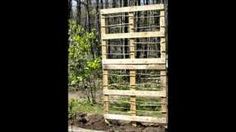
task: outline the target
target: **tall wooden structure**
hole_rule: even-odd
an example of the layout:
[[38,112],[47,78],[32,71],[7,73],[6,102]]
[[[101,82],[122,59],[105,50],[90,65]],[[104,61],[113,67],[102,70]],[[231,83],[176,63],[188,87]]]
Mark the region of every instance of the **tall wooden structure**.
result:
[[[167,72],[166,65],[165,20],[165,12],[163,4],[157,4],[153,5],[148,5],[128,7],[104,9],[100,10],[101,32],[102,59],[103,71],[103,83],[104,105],[104,117],[107,119],[120,120],[136,122],[147,122],[158,123],[167,125],[168,120],[167,115],[168,110],[167,105]],[[138,115],[139,109],[137,108],[142,108],[142,105],[138,105],[138,98],[144,98],[147,100],[155,100],[156,99],[161,109],[155,110],[159,112],[158,116],[148,116]],[[110,101],[113,96],[128,97],[129,107],[128,115],[124,115],[120,113],[112,114],[109,109],[112,106]],[[125,82],[129,83],[128,89],[118,89],[122,87],[118,85],[117,89],[112,89],[109,80],[109,75],[112,75],[112,71],[116,71],[118,70],[125,71],[119,73],[121,75],[126,73],[128,78]],[[152,76],[158,79],[153,82],[148,82]],[[140,90],[138,88],[139,84],[147,88]],[[148,75],[148,77],[144,77],[144,75]],[[145,78],[142,83],[142,78]],[[148,114],[148,111],[144,112]]]

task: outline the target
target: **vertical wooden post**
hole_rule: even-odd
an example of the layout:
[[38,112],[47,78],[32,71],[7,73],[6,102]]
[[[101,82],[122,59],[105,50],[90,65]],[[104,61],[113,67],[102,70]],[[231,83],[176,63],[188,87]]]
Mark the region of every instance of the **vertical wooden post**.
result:
[[103,40],[103,37],[105,33],[106,35],[106,31],[105,24],[106,26],[105,19],[105,15],[104,17],[101,13],[100,17],[101,21],[101,36],[102,46],[101,44],[102,48],[102,59],[106,59],[107,57],[106,58],[107,54],[107,45],[105,40]]
[[[100,17],[101,21],[101,32],[102,48],[102,58],[104,61],[107,57],[107,41],[103,40],[103,35],[106,34],[105,22],[105,18],[102,14]],[[107,90],[108,88],[108,70],[103,70],[103,90]],[[105,114],[108,113],[109,108],[108,104],[109,106],[109,99],[108,95],[104,95],[104,99],[103,97],[104,103],[104,112]]]
[[[166,70],[162,70],[164,71],[160,71],[160,80],[161,90],[166,92],[167,97],[163,98],[161,98],[161,103],[162,103],[161,107],[161,111],[166,118],[167,119],[168,119],[167,112],[168,108],[167,110],[167,101],[168,103],[167,96],[168,98],[167,91],[167,81]],[[161,57],[162,61],[166,63],[166,48],[165,37],[161,37],[160,40],[160,47]],[[162,10],[160,12],[160,30],[165,36],[165,12],[166,11]]]
[[164,33],[165,33],[165,11],[164,10],[160,10],[160,31]]
[[[166,48],[165,37],[161,37],[160,40],[160,46],[161,54],[161,58],[165,63],[166,61]],[[161,10],[160,13],[160,33],[161,31],[164,35],[165,33],[165,14],[164,10]]]
[[[108,90],[108,70],[103,70],[103,90]],[[109,109],[109,99],[108,95],[104,95],[104,113],[107,114]]]
[[[136,98],[135,96],[131,96],[130,99],[130,104],[131,116],[136,116]],[[131,90],[135,90],[136,80],[136,71],[134,70],[130,70],[130,82]],[[129,41],[130,47],[130,57],[131,59],[135,59],[135,46],[134,41],[135,41],[132,37]],[[135,13],[131,12],[129,14],[129,31],[130,33],[134,32],[134,14]],[[132,122],[132,125],[135,126],[137,125],[136,122]]]
[[[166,70],[162,70],[164,71],[160,71],[160,82],[161,90],[166,92]],[[167,103],[166,100],[167,102],[166,98],[167,97],[163,98],[162,97],[161,102],[162,103],[161,108],[162,110],[160,111],[164,114],[165,112],[165,115],[167,111],[166,104]]]

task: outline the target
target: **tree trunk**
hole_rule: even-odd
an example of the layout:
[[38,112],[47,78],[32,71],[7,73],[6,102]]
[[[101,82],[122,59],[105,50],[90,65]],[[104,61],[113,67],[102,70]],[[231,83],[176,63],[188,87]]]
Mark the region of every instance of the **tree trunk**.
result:
[[87,0],[86,6],[87,12],[88,26],[88,31],[91,32],[91,21],[90,10],[91,0]]
[[[86,6],[87,12],[87,16],[88,28],[88,32],[91,32],[91,16],[90,12],[91,0],[87,0]],[[95,58],[94,52],[93,47],[94,49],[94,43],[93,45],[94,42],[91,43],[91,48],[90,49],[93,59]]]
[[103,0],[101,0],[100,5],[100,9],[103,9]]
[[116,0],[113,0],[112,3],[112,8],[115,8],[116,6]]
[[108,0],[105,0],[105,8],[106,10],[109,6]]
[[95,49],[99,49],[96,47],[98,47],[100,40],[100,36],[101,38],[100,33],[101,35],[100,26],[100,21],[98,20],[100,20],[99,5],[99,0],[96,0],[96,16],[95,14],[96,20],[95,18],[96,29],[97,33],[96,31],[96,40],[94,48],[94,50],[96,53],[93,54],[97,55],[99,54],[95,51],[98,51]]
[[[126,52],[125,58],[128,58],[129,57],[128,50],[128,39],[125,39],[125,54]],[[123,2],[123,7],[127,7],[128,6],[128,2],[129,1],[125,0]],[[126,23],[130,22],[128,21],[128,17],[125,17],[124,22],[125,20],[125,24]],[[124,31],[126,33],[128,32],[128,28],[126,25]],[[125,16],[128,16],[128,13],[125,13]]]
[[[150,20],[149,22],[147,17],[149,13],[148,12],[150,11],[145,11],[144,18],[145,16],[144,20],[144,24],[142,25],[147,26],[145,28],[147,29],[148,24],[150,27]],[[149,44],[145,45],[144,46],[144,58],[148,58],[148,52],[147,49],[148,51],[148,46],[147,45]],[[149,0],[144,1],[146,0],[143,1],[146,2],[145,5],[149,5]],[[146,37],[145,41],[147,42],[148,40]]]
[[88,88],[86,84],[84,79],[82,80],[84,89],[85,90],[88,102],[92,102],[90,100],[90,96],[88,90]]
[[77,4],[77,9],[76,7],[77,12],[77,16],[76,20],[77,24],[79,24],[80,26],[81,22],[81,0],[76,0]]
[[68,2],[69,12],[69,16],[71,19],[73,15],[72,14],[72,0],[70,0]]
[[[141,30],[137,27],[140,27],[141,20],[140,22],[141,19],[139,17],[141,16],[140,12],[137,12],[136,25],[136,31],[138,32]],[[135,1],[137,6],[141,5],[141,0],[136,0],[138,1]],[[141,54],[141,53],[139,50],[137,53],[137,58],[140,58]],[[141,48],[140,44],[137,44],[137,49],[141,49]],[[137,39],[137,42],[139,42],[139,39]]]

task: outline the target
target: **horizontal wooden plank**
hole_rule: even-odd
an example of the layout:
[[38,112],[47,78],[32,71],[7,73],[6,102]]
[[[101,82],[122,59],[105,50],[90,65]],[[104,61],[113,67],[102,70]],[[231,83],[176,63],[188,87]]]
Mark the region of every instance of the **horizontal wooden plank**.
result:
[[107,95],[111,95],[126,96],[132,96],[147,97],[166,97],[166,91],[162,90],[164,91],[146,91],[130,90],[108,90],[104,89],[103,92],[103,94]]
[[100,12],[102,15],[109,14],[119,13],[130,12],[142,11],[157,10],[164,10],[164,4],[153,4],[151,5],[135,6],[126,7],[116,8],[105,9],[101,9]]
[[118,33],[106,34],[102,34],[102,38],[103,40],[110,39],[117,39],[132,38],[139,38],[154,37],[164,37],[164,32],[156,31],[154,32],[140,32],[124,33]]
[[103,65],[112,65],[110,64],[119,65],[133,65],[144,64],[148,65],[147,64],[151,65],[149,64],[165,64],[165,58],[152,58],[150,59],[103,59],[102,62]]
[[151,69],[164,70],[166,69],[166,65],[164,64],[149,64],[151,65],[147,64],[145,65],[103,65],[103,69],[115,69],[113,70],[118,69],[136,69],[134,70],[141,69]]
[[133,116],[125,115],[109,114],[104,114],[104,118],[108,119],[117,120],[131,121],[144,122],[148,122],[157,123],[166,124],[167,122],[166,123],[167,119],[165,117],[159,118],[155,117],[141,116]]

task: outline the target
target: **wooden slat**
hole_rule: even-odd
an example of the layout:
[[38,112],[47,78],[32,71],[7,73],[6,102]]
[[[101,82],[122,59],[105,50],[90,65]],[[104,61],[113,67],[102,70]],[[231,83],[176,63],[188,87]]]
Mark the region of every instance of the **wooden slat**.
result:
[[[106,57],[107,47],[106,49],[107,42],[103,40],[101,41],[102,45],[101,43],[102,47],[102,59],[106,59]],[[101,26],[101,36],[103,36],[103,34],[106,34],[106,30],[104,26],[105,26],[105,18],[101,15],[100,14]]]
[[164,10],[164,4],[153,4],[151,5],[135,6],[127,7],[115,8],[105,9],[101,9],[100,11],[102,15],[107,14],[119,13],[130,12],[142,11],[157,10]]
[[[107,88],[108,82],[108,70],[103,70],[103,90],[108,90],[108,86]],[[109,107],[109,99],[108,95],[104,95],[103,100],[104,98],[104,113],[108,113]]]
[[[160,83],[162,90],[166,91],[166,95],[168,96],[167,91],[167,81],[166,70],[164,70],[160,72]],[[167,118],[168,118],[168,109],[167,104],[168,106],[168,101],[167,99],[169,98],[161,98],[162,105],[161,106],[161,110],[164,117],[165,115],[166,119],[166,122],[168,122]],[[164,58],[165,60],[165,64],[166,62],[166,38],[161,36],[160,41],[161,58]],[[160,11],[160,30],[164,35],[165,33],[165,13],[164,11]]]
[[[135,70],[131,70],[130,73],[130,81],[131,91],[134,91],[135,93],[136,76],[136,71]],[[131,106],[130,104],[131,115],[133,116],[136,116],[136,97],[135,96],[131,96],[130,101]]]
[[106,86],[108,85],[108,70],[103,70],[103,85]]
[[165,113],[166,115],[167,111],[167,98],[161,98],[161,112]]
[[[134,13],[129,13],[129,32],[132,33],[134,32],[134,27],[135,23],[134,18]],[[133,39],[129,39],[130,49],[130,58],[134,59],[135,57],[135,43],[134,45],[135,40]]]
[[162,37],[160,39],[160,47],[161,45],[160,49],[161,53],[161,58],[165,58],[165,62],[166,60],[166,46],[165,39],[166,38]]
[[105,18],[105,17],[101,15],[100,15],[101,29],[101,34],[106,34],[106,30],[105,25],[106,27]]
[[162,88],[165,88],[163,90],[167,89],[166,88],[166,83],[167,85],[166,80],[166,70],[162,70],[164,71],[160,71],[160,84]]
[[[161,53],[161,58],[166,58],[166,46],[165,37],[161,37],[160,39],[160,43],[161,49],[160,47]],[[165,35],[165,12],[164,11],[160,11],[160,16],[161,14],[160,21],[160,31],[164,33]]]
[[[136,98],[135,96],[131,96],[130,99],[130,106],[131,116],[136,116]],[[135,90],[136,78],[136,71],[132,69],[131,71],[130,69],[130,82],[131,90]],[[134,24],[135,26],[134,18],[134,14],[135,13],[131,12],[129,14],[129,32],[132,33],[134,32]],[[134,45],[135,40],[133,38],[129,40],[130,48],[130,57],[131,59],[135,59],[135,43]],[[133,127],[134,126],[137,126],[136,122],[132,122]]]
[[121,65],[125,65],[125,64],[127,65],[132,64],[130,65],[141,64],[165,64],[164,61],[165,63],[165,59],[157,58],[153,59],[106,59],[102,60],[102,64],[105,65],[116,64]]
[[[166,71],[164,70],[165,71],[160,71],[160,80],[161,90],[166,91],[166,84],[167,86],[166,81],[166,77],[167,79],[166,75]],[[161,98],[162,105],[161,106],[161,110],[163,113],[164,115],[164,112],[166,116],[167,114],[167,99],[165,98]],[[167,96],[167,93],[166,94]]]
[[166,65],[164,64],[153,64],[147,65],[149,64],[143,65],[121,65],[115,64],[117,65],[110,64],[112,65],[103,65],[103,69],[115,69],[113,70],[118,69],[126,69],[133,70],[131,69],[135,70],[150,69],[160,70],[164,70],[166,69]]
[[166,97],[166,91],[162,90],[164,91],[142,91],[126,90],[103,90],[103,93],[106,95],[110,95],[125,96],[132,96],[147,97]]
[[107,42],[103,40],[102,41],[102,59],[106,59],[107,57],[107,53],[106,55],[107,49],[106,44]]
[[125,115],[109,114],[104,114],[104,118],[108,119],[117,120],[131,121],[144,122],[152,122],[157,123],[164,124],[166,123],[166,119],[165,117],[159,118],[155,117],[141,116],[133,116]]
[[110,39],[117,39],[132,38],[139,38],[154,37],[164,37],[164,33],[160,31],[156,31],[152,32],[142,32],[126,33],[118,33],[106,34],[102,34],[102,38],[103,40]]
[[160,31],[165,34],[165,11],[163,10],[164,11],[160,11]]

